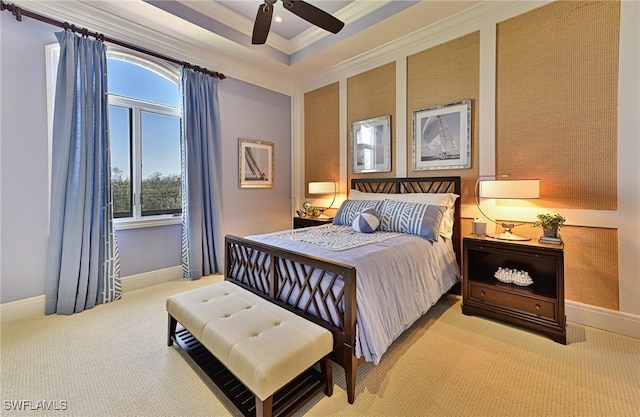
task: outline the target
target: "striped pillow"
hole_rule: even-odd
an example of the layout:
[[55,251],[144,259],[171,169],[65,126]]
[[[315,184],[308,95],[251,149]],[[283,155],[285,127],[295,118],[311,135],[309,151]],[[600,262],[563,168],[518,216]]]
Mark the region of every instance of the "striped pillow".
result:
[[378,212],[383,204],[382,200],[378,201],[372,200],[345,200],[340,207],[333,220],[333,224],[338,225],[347,225],[351,226],[355,217],[365,209],[372,208]]
[[440,227],[446,207],[442,206],[425,204],[385,200],[381,212],[379,229],[383,231],[399,232],[417,235],[425,238],[431,241],[437,241]]

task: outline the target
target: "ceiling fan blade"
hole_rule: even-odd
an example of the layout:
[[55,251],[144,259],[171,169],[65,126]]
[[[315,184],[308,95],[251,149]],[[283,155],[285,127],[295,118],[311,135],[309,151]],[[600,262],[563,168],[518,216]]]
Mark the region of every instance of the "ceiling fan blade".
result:
[[286,9],[290,11],[308,22],[328,31],[335,34],[339,32],[344,26],[343,22],[324,11],[302,0],[282,0]]
[[252,44],[264,44],[268,36],[272,20],[273,10],[273,5],[268,3],[260,5],[257,13],[256,18],[253,29],[252,40]]

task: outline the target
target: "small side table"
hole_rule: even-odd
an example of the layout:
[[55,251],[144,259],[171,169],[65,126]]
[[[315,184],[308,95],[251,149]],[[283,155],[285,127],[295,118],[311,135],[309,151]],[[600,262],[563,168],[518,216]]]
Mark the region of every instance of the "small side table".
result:
[[309,227],[318,226],[332,223],[333,218],[321,218],[299,217],[294,217],[293,222],[293,228],[295,229]]
[[[542,244],[534,241],[520,242],[503,241],[480,236],[466,236],[463,240],[463,295],[462,312],[466,315],[481,315],[521,326],[544,334],[559,343],[566,344],[566,325],[564,291],[564,245]],[[501,267],[527,271],[534,282],[527,286],[521,286],[511,283],[500,282],[493,274]]]

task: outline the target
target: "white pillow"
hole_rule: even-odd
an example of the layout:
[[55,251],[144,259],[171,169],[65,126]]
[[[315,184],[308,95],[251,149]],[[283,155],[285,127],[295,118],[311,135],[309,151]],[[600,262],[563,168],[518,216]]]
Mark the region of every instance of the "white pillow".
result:
[[455,202],[459,195],[452,193],[411,193],[397,194],[375,193],[369,193],[351,189],[350,192],[350,199],[355,200],[382,200],[386,199],[394,201],[398,201],[444,206],[448,208],[443,217],[439,231],[440,236],[451,239],[453,235],[453,231],[455,208]]

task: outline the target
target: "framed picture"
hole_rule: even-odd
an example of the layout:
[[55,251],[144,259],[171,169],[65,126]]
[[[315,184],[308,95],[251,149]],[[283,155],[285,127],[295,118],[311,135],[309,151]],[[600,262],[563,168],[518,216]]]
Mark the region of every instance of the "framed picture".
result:
[[390,126],[390,115],[354,122],[351,125],[351,172],[355,173],[376,172],[386,172],[391,171],[391,149]]
[[269,142],[251,140],[247,139],[239,139],[239,188],[273,188],[274,182],[274,144]]
[[470,168],[471,164],[471,100],[467,99],[459,102],[413,111],[413,170],[453,169]]

